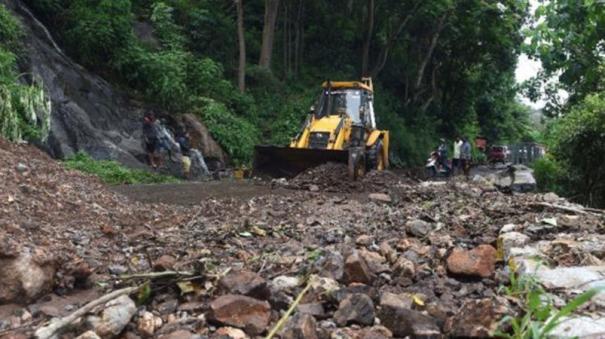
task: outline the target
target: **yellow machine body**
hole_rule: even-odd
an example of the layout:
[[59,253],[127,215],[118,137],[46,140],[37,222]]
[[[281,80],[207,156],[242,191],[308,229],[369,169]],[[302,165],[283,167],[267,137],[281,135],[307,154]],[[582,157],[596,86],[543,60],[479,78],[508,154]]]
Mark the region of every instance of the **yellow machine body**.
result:
[[308,168],[330,161],[348,163],[350,178],[355,179],[369,170],[383,170],[388,167],[389,141],[389,131],[377,130],[373,107],[373,89],[371,79],[365,78],[360,82],[356,81],[344,82],[323,82],[322,87],[322,92],[316,103],[312,108],[301,130],[286,147],[266,146],[257,146],[255,152],[255,160],[254,169],[255,173],[264,173],[274,176],[293,176]]

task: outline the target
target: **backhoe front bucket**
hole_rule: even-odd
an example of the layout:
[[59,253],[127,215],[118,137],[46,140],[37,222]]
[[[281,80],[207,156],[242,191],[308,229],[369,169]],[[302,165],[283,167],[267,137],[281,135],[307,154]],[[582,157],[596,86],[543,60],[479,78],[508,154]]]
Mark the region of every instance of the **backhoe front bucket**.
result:
[[347,164],[349,152],[346,150],[305,149],[300,148],[269,146],[256,146],[255,149],[253,169],[253,175],[257,176],[282,177],[293,177],[306,170],[329,162],[335,162]]

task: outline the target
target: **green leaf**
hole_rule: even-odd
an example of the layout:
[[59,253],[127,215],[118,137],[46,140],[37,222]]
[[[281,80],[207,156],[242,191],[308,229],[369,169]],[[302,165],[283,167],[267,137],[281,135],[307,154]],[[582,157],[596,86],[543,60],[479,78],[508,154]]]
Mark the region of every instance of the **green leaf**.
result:
[[568,316],[580,307],[590,301],[595,295],[599,293],[605,289],[605,287],[591,289],[581,294],[575,298],[567,304],[552,317],[543,327],[541,332],[541,336],[547,336],[554,328],[560,324],[561,318]]

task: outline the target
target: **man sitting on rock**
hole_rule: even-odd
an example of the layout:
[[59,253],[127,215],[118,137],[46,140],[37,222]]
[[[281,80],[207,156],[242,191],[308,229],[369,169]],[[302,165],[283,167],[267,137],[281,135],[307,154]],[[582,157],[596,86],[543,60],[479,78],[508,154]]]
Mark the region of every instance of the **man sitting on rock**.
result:
[[184,178],[188,179],[190,178],[191,158],[191,153],[190,138],[189,134],[184,130],[177,138],[176,140],[180,147],[181,157],[183,169]]

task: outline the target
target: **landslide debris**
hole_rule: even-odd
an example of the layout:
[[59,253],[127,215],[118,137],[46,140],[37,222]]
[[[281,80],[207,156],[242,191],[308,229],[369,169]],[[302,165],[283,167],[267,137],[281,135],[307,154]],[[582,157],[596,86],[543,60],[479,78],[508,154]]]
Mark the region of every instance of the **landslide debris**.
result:
[[[484,336],[496,327],[503,314],[513,314],[518,306],[498,294],[499,287],[508,283],[507,267],[500,259],[501,246],[511,246],[529,241],[554,239],[562,229],[579,234],[602,233],[603,217],[592,213],[575,213],[547,207],[549,196],[537,194],[505,194],[474,183],[454,179],[447,183],[419,183],[388,172],[369,174],[361,183],[347,184],[341,177],[334,193],[329,183],[334,181],[326,172],[322,182],[303,175],[286,182],[293,190],[246,199],[208,199],[191,208],[157,204],[141,204],[108,192],[96,179],[66,169],[31,147],[0,143],[2,190],[0,196],[3,230],[0,240],[1,260],[29,264],[45,278],[42,289],[31,295],[22,286],[33,286],[15,278],[19,298],[1,301],[21,304],[0,308],[0,334],[29,336],[51,318],[64,316],[103,294],[127,286],[143,286],[139,291],[96,308],[64,330],[64,337],[98,336],[180,338],[247,338],[266,335],[298,297],[300,302],[277,335],[283,338],[363,338],[467,336]],[[531,230],[526,238],[510,239],[497,246],[501,228]],[[0,291],[12,290],[5,279],[0,280]],[[372,194],[383,194],[381,199],[363,198]],[[567,264],[570,260],[560,253],[557,259]],[[559,228],[544,221],[559,219]],[[561,199],[556,204],[577,208]],[[320,190],[310,190],[308,185],[317,185]],[[594,258],[605,252],[594,252]]]

